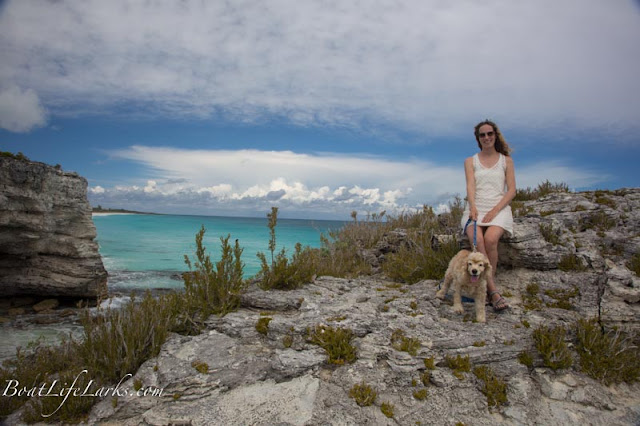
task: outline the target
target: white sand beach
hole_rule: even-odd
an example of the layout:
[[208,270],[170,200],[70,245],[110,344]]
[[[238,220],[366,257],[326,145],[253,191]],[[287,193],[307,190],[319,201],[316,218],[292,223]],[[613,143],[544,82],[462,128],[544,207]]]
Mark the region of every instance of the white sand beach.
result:
[[137,213],[130,213],[116,212],[110,213],[112,212],[92,212],[92,216],[101,216],[120,215],[132,215]]

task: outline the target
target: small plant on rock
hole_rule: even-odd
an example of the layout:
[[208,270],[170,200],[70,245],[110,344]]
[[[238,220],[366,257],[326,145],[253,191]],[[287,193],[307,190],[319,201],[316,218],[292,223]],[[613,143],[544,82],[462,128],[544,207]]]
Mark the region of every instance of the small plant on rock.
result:
[[533,366],[533,358],[531,354],[527,351],[524,351],[518,354],[518,361],[523,365],[527,366],[528,368],[532,368]]
[[414,398],[421,401],[426,399],[428,395],[428,392],[426,388],[422,388],[424,389],[416,390],[413,393]]
[[555,300],[546,304],[548,307],[569,310],[574,310],[574,305],[568,300],[575,297],[577,297],[580,293],[578,288],[579,287],[575,286],[571,289],[553,289],[545,290],[544,294],[551,298]]
[[391,346],[395,349],[399,351],[403,351],[408,353],[413,356],[417,356],[417,352],[421,346],[419,339],[415,338],[406,337],[404,333],[401,329],[397,329],[392,333],[391,340]]
[[434,357],[429,357],[431,358],[425,358],[424,361],[425,368],[429,370],[435,370],[435,362]]
[[523,301],[523,305],[525,312],[533,310],[538,310],[542,308],[542,300],[538,296],[540,289],[539,285],[536,283],[531,283],[527,285],[525,294],[522,295]]
[[544,365],[554,370],[572,367],[573,361],[570,352],[565,341],[566,329],[560,326],[553,328],[541,326],[533,331],[533,337],[536,348],[542,357]]
[[578,256],[573,253],[571,253],[562,257],[558,265],[558,269],[564,271],[584,271],[587,269],[582,262]]
[[422,382],[424,386],[428,386],[431,382],[431,372],[430,370],[426,370],[426,371],[422,373],[420,377]]
[[640,253],[635,253],[630,260],[626,265],[628,269],[635,273],[636,276],[640,277]]
[[255,326],[256,331],[266,336],[268,334],[269,326],[269,322],[273,319],[269,317],[260,317],[257,322]]
[[475,367],[473,371],[474,375],[483,382],[481,392],[486,396],[489,407],[499,407],[507,402],[506,384],[503,380],[496,376],[492,369],[486,366]]
[[471,372],[471,366],[468,354],[464,358],[458,354],[455,358],[453,357],[446,356],[445,360],[447,367],[453,370],[453,374],[459,379],[462,380],[464,377],[463,372]]
[[387,402],[383,402],[381,405],[381,411],[385,416],[389,418],[393,418],[394,416],[394,412],[395,406],[392,404]]
[[191,364],[192,367],[202,374],[208,374],[209,370],[209,365],[205,362],[203,362],[199,360],[194,360]]
[[575,329],[577,338],[576,350],[578,354],[580,367],[583,372],[593,378],[607,385],[615,383],[626,382],[630,383],[636,381],[640,378],[640,350],[633,342],[632,336],[627,335],[616,329],[607,331],[603,330],[595,318],[590,320],[581,319],[577,321]]
[[359,384],[355,384],[351,389],[348,395],[355,400],[358,405],[362,407],[367,406],[373,405],[375,403],[377,396],[377,391],[372,387],[364,383],[364,381]]
[[539,229],[543,237],[547,242],[553,245],[557,245],[561,243],[560,238],[557,233],[553,228],[553,224],[549,224],[539,223]]
[[357,358],[356,348],[350,344],[353,339],[353,334],[351,330],[344,328],[335,328],[318,324],[314,329],[310,330],[308,338],[309,342],[316,344],[324,349],[329,357],[327,361],[331,364],[336,364],[340,365],[353,362]]

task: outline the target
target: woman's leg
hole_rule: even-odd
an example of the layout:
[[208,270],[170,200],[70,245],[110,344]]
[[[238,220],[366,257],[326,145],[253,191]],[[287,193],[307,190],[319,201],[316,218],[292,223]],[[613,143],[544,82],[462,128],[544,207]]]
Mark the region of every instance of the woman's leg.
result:
[[487,289],[488,293],[495,292],[491,297],[490,301],[494,304],[495,302],[494,309],[501,310],[509,307],[504,299],[500,300],[502,297],[497,291],[494,278],[497,270],[498,256],[498,244],[500,239],[504,232],[504,229],[498,226],[491,226],[487,228],[486,227],[483,235],[484,247],[486,251],[485,254],[488,258],[491,264],[493,272],[492,276],[487,281]]
[[[476,243],[477,250],[486,255],[492,267],[493,274],[487,277],[487,293],[497,292],[497,288],[495,284],[494,277],[497,266],[498,258],[498,252],[497,248],[499,240],[504,231],[503,228],[497,226],[477,227]],[[497,303],[502,296],[498,293],[494,293],[490,298],[490,302],[498,304],[494,306],[498,311],[508,307],[507,302]],[[467,235],[472,246],[473,246],[473,238],[474,230],[472,225],[467,226]]]

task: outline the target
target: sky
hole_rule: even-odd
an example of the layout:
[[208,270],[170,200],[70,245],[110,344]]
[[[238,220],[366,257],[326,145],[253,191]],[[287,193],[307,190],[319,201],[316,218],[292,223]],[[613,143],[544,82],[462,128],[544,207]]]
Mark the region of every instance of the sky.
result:
[[88,180],[88,198],[94,206],[180,214],[263,217],[276,205],[282,218],[348,219],[351,212],[396,214],[429,205],[442,212],[455,195],[465,197],[464,159],[479,151],[472,132],[476,123],[488,118],[496,122],[512,148],[518,188],[534,187],[545,180],[567,183],[572,190],[609,189],[640,186],[640,2],[628,0],[540,0],[535,2],[492,0],[352,0],[79,1],[10,0],[0,2],[0,151],[21,152],[31,159],[73,170]]

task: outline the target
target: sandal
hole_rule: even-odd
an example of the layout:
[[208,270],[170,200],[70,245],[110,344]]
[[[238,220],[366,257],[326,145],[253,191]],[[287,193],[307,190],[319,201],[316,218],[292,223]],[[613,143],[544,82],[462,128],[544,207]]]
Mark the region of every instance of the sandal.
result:
[[[510,308],[510,307],[507,303],[506,298],[505,300],[499,292],[500,291],[491,291],[493,292],[489,292],[488,297],[489,302],[493,308],[495,312],[500,312]],[[500,296],[497,300],[493,301],[493,295],[494,295],[497,294]]]

